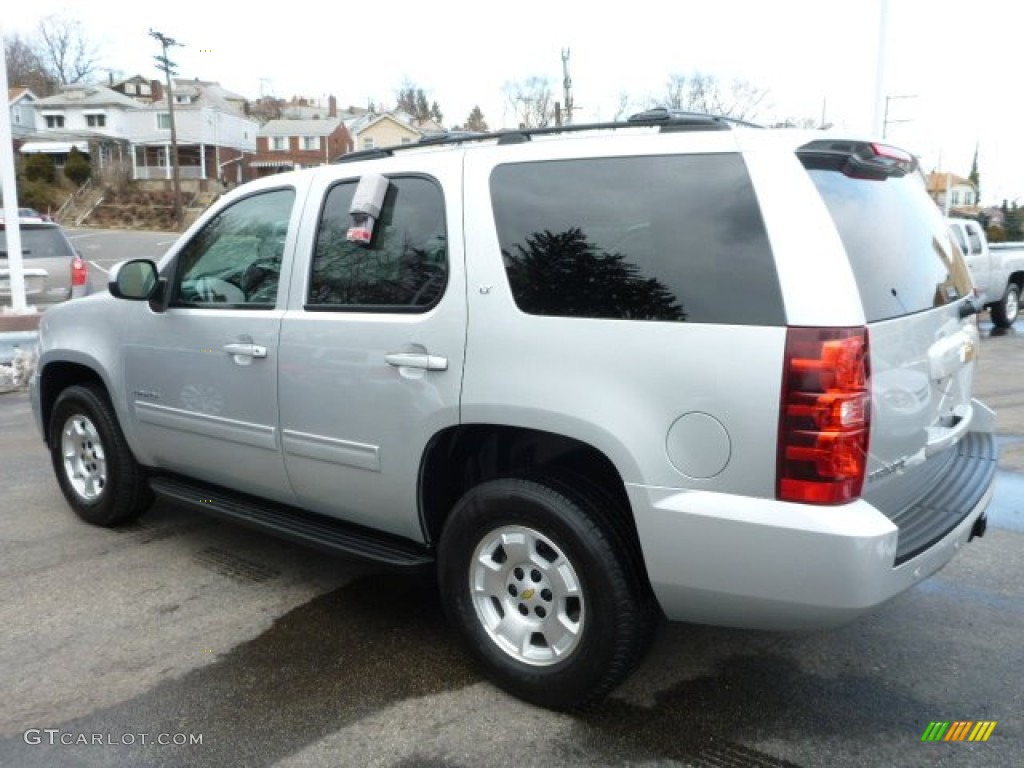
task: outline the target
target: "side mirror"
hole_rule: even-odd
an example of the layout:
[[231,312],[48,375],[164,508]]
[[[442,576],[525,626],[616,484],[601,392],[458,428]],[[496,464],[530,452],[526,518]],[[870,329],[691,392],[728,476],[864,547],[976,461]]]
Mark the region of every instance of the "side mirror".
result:
[[161,300],[166,281],[160,278],[155,262],[148,259],[134,259],[115,265],[111,270],[108,285],[109,292],[116,298],[137,301],[149,301],[154,311],[162,311]]
[[130,300],[147,300],[152,297],[159,277],[156,266],[150,259],[136,259],[117,264],[111,270],[108,283],[108,288],[111,294],[118,298]]

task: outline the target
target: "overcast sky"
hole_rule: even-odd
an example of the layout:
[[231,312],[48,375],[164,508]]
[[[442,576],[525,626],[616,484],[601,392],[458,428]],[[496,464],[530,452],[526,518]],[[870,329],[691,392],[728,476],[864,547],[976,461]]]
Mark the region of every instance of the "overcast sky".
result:
[[[715,0],[708,2],[629,0],[611,6],[577,0],[517,0],[509,3],[403,0],[381,3],[223,3],[194,0],[144,6],[122,0],[93,0],[75,5],[59,0],[4,3],[4,33],[29,34],[43,15],[62,11],[80,20],[100,51],[103,65],[119,75],[159,76],[151,57],[159,50],[147,31],[152,27],[186,44],[172,52],[180,76],[213,80],[252,99],[262,94],[322,98],[334,93],[341,105],[392,105],[397,89],[408,80],[440,104],[447,124],[462,123],[477,103],[492,129],[515,123],[502,94],[505,82],[545,76],[561,97],[561,50],[568,48],[578,121],[614,118],[621,94],[628,94],[638,108],[663,93],[669,74],[703,72],[726,82],[738,77],[768,91],[758,121],[820,117],[850,130],[870,130],[873,116],[880,0]],[[888,94],[889,100],[889,139],[921,155],[927,170],[938,166],[966,177],[977,143],[983,202],[1024,199],[1024,160],[1019,119],[1023,89],[1019,63],[1024,33],[1024,3],[1012,0],[889,0]]]

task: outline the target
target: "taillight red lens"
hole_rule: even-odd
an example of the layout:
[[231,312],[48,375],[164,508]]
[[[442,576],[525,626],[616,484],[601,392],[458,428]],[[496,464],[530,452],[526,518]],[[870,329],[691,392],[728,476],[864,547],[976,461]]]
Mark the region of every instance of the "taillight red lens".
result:
[[777,496],[780,500],[821,504],[840,504],[856,498],[861,494],[867,462],[871,404],[868,335],[865,327],[852,328],[789,328],[787,335],[779,427]]
[[78,256],[75,256],[72,261],[71,268],[72,286],[78,286],[85,285],[88,277],[88,268],[86,262]]

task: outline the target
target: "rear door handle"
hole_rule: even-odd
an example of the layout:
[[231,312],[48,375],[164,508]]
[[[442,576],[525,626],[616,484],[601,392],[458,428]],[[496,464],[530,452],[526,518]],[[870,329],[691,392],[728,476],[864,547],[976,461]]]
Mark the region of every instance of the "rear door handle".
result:
[[419,353],[403,352],[401,353],[390,353],[385,355],[386,362],[393,367],[402,367],[419,369],[431,371],[443,371],[448,369],[448,361],[446,357]]
[[226,344],[222,347],[225,352],[234,356],[242,356],[256,358],[267,358],[267,350],[264,346],[248,343],[239,342]]

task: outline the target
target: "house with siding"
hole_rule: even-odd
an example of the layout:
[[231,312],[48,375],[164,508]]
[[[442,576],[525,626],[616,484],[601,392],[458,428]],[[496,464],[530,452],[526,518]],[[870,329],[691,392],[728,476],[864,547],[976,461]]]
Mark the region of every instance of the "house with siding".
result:
[[927,189],[929,194],[939,207],[945,209],[948,195],[950,208],[972,208],[978,205],[978,190],[972,182],[955,174],[942,172],[931,172],[927,178]]
[[370,112],[346,120],[346,125],[354,140],[356,150],[367,150],[390,146],[414,143],[425,134],[397,114],[388,113],[380,114]]
[[[89,155],[94,170],[102,171],[115,165],[130,170],[132,178],[139,180],[170,179],[173,174],[169,105],[161,83],[136,77],[108,86],[76,84],[62,87],[58,94],[35,102],[35,131],[27,135],[21,149],[22,154],[43,152],[53,156],[57,165],[62,165],[72,147]],[[249,179],[247,163],[255,151],[259,124],[245,116],[245,99],[213,82],[194,80],[176,80],[173,94],[180,174],[183,180],[221,180],[239,182]]]
[[35,132],[35,111],[34,104],[40,99],[28,88],[22,87],[8,88],[8,101],[10,116],[10,122],[15,148],[28,136]]
[[62,86],[57,94],[36,100],[32,105],[34,112],[34,131],[25,135],[19,151],[24,155],[40,153],[50,154],[58,168],[63,165],[72,148],[89,155],[93,168],[101,170],[119,162],[127,162],[130,156],[131,136],[131,115],[146,109],[143,105],[107,87],[98,85],[75,84]]
[[[245,115],[245,98],[226,89],[216,82],[178,79],[173,82],[173,109],[178,148],[180,179],[221,180],[236,183],[249,180],[247,165],[255,151],[259,124]],[[173,176],[170,109],[166,93],[161,93],[159,99],[150,103],[144,112],[135,114],[132,119],[133,149],[132,158],[134,179],[169,179]]]

